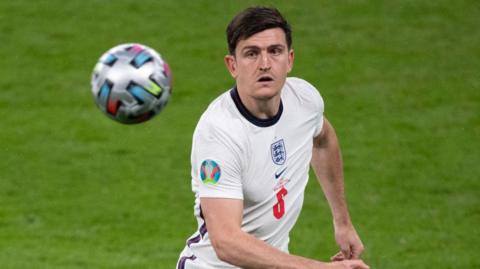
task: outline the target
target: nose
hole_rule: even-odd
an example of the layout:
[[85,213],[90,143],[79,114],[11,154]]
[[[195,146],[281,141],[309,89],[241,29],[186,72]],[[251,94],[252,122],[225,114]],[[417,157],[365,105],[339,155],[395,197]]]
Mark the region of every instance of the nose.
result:
[[266,52],[262,52],[260,59],[260,65],[259,67],[260,71],[265,71],[263,72],[270,70],[271,66],[270,59],[269,61],[268,53]]

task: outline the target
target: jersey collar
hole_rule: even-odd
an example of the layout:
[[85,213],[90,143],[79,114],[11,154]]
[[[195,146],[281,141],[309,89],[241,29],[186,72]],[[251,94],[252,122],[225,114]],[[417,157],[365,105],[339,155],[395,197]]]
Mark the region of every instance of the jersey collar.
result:
[[279,109],[276,115],[271,118],[266,119],[262,119],[258,118],[251,113],[247,109],[242,102],[238,93],[237,87],[235,86],[230,92],[231,97],[233,100],[239,112],[240,112],[243,117],[253,124],[259,127],[268,127],[273,125],[277,123],[281,116],[283,111],[283,104],[281,99]]

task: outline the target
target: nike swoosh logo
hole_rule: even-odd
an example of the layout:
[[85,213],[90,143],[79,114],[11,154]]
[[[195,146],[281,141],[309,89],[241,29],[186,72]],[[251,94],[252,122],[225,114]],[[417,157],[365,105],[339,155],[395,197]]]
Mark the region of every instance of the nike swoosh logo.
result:
[[286,166],[283,170],[278,173],[275,173],[275,179],[277,179],[286,171],[287,167]]

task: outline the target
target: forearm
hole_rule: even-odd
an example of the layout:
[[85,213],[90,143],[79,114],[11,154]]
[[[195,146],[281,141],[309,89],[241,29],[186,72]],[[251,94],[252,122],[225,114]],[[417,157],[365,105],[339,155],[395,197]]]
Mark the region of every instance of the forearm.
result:
[[258,268],[263,269],[273,268],[278,269],[304,269],[315,268],[319,269],[324,268],[329,268],[327,264],[317,261],[298,256],[293,255],[283,252],[252,236],[240,230],[229,233],[228,236],[223,236],[222,242],[218,240],[214,245],[218,257],[222,260],[229,263],[243,268],[254,269]]

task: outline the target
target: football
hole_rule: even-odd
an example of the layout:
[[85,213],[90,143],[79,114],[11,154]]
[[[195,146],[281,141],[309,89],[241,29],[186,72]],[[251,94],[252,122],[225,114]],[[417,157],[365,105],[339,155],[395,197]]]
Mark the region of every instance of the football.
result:
[[101,56],[94,69],[91,79],[92,92],[96,103],[99,109],[110,118],[121,123],[132,124],[144,122],[152,118],[160,112],[167,104],[171,95],[172,87],[172,76],[169,66],[155,50],[144,45],[132,43],[133,44],[123,44],[113,47]]

